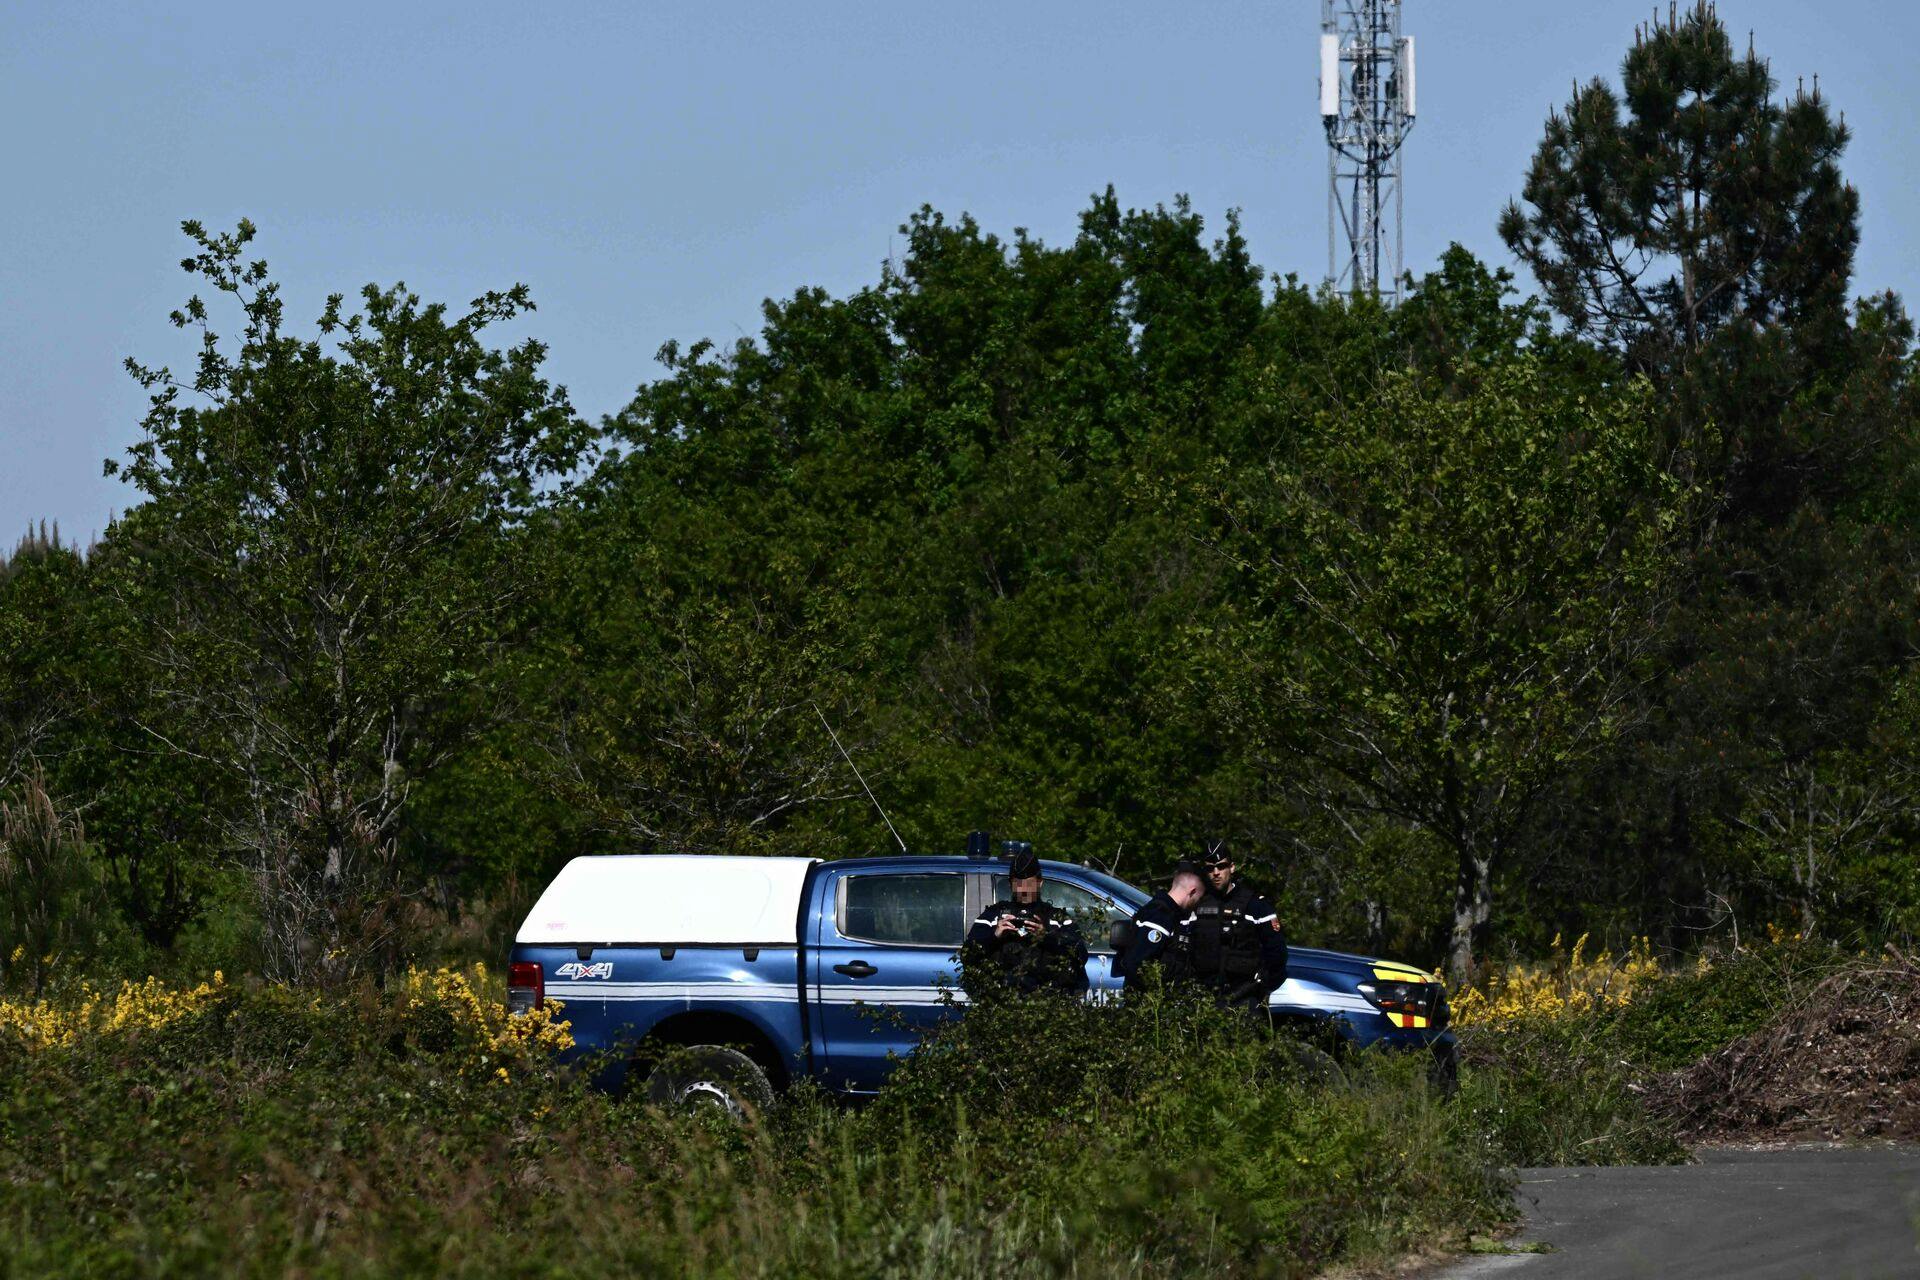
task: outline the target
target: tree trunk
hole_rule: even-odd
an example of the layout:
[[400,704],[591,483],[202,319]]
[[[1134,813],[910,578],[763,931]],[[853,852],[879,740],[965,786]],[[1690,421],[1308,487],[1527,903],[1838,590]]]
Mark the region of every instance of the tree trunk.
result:
[[1483,943],[1491,912],[1491,856],[1471,849],[1462,849],[1459,855],[1449,959],[1449,978],[1457,986],[1463,986],[1473,978],[1476,949]]
[[1815,900],[1818,854],[1812,829],[1813,825],[1812,784],[1810,779],[1808,788],[1809,796],[1807,808],[1809,830],[1804,842],[1804,869],[1795,866],[1795,875],[1800,891],[1800,938],[1805,941],[1814,937],[1817,927],[1817,909]]

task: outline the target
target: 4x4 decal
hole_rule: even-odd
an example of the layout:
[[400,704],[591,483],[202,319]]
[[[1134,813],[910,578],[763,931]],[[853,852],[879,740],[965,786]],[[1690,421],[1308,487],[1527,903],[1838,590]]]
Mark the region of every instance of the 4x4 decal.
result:
[[555,970],[556,977],[563,979],[604,979],[612,977],[613,963],[606,961],[589,964],[576,961],[563,964]]

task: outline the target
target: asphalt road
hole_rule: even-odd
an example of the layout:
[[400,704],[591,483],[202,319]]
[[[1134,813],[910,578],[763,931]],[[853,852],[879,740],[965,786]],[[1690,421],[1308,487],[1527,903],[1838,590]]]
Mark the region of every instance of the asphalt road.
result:
[[1517,1194],[1526,1220],[1510,1244],[1544,1243],[1554,1252],[1479,1256],[1430,1273],[1432,1280],[1562,1280],[1635,1280],[1672,1277],[1697,1280],[1920,1280],[1920,1148],[1855,1149],[1801,1147],[1781,1150],[1707,1149],[1697,1153],[1700,1163],[1688,1166],[1520,1170]]

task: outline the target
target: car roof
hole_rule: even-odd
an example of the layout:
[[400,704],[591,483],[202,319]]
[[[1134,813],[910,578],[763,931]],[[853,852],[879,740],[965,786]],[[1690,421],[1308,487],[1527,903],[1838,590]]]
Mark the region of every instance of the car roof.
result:
[[[859,869],[864,870],[924,870],[977,871],[985,873],[1005,873],[1009,864],[1005,858],[952,855],[882,854],[825,861],[819,865],[821,870]],[[1043,873],[1090,870],[1078,864],[1053,860],[1041,859]]]

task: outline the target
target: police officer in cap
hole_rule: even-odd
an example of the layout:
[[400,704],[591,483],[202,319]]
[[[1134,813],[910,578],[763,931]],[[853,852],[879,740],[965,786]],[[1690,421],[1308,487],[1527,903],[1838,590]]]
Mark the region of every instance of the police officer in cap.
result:
[[1184,979],[1193,976],[1189,948],[1189,931],[1195,919],[1193,912],[1205,889],[1200,875],[1184,864],[1175,874],[1168,889],[1158,892],[1134,915],[1132,940],[1116,958],[1114,970],[1129,991],[1144,984],[1148,970],[1158,968],[1166,979]]
[[1223,840],[1210,840],[1205,844],[1200,860],[1207,888],[1195,909],[1191,933],[1192,961],[1196,978],[1224,1004],[1258,1010],[1265,1009],[1269,995],[1285,981],[1287,968],[1287,941],[1274,906],[1237,876],[1236,868]]
[[1076,995],[1086,990],[1088,948],[1073,918],[1041,897],[1043,869],[1029,842],[1008,841],[1010,898],[990,904],[971,925],[961,957],[969,972],[991,972],[1015,990],[1025,993],[1048,988]]

